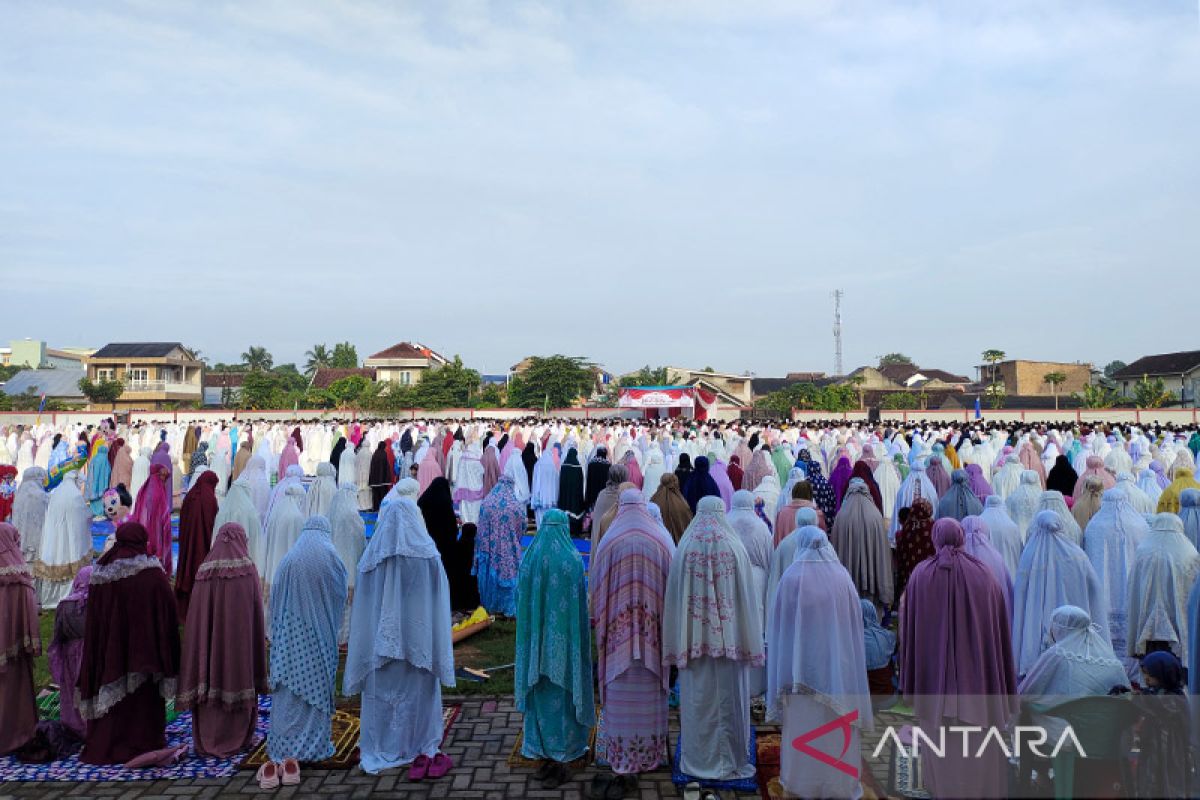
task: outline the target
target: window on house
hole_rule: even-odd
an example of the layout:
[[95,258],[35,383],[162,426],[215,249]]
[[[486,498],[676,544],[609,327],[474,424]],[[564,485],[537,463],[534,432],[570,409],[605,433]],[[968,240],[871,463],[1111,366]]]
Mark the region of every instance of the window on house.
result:
[[400,381],[402,385],[407,385],[411,384],[411,372],[406,370],[400,373]]
[[96,381],[108,381],[113,379],[113,369],[109,368],[101,368],[96,370]]
[[148,369],[142,368],[135,368],[127,371],[127,377],[129,382],[142,383],[149,381],[149,373]]

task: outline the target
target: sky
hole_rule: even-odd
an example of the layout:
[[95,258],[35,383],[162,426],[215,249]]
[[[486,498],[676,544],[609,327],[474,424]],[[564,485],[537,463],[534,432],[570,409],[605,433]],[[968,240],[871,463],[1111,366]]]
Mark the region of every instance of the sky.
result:
[[661,363],[769,376],[834,368],[831,291],[842,288],[845,368],[900,350],[922,364],[972,375],[983,349],[997,348],[1016,358],[1104,362],[1197,347],[1196,278],[1200,273],[1200,14],[1196,0],[1127,3],[1038,0],[915,2],[644,0],[605,3],[329,2],[322,0],[61,3],[0,0],[0,341],[31,336],[59,346],[179,339],[215,361],[235,361],[250,344],[266,346],[279,362],[298,361],[314,343],[350,340],[363,357],[401,340],[419,341],[487,373],[501,373],[527,354],[580,354],[619,372]]

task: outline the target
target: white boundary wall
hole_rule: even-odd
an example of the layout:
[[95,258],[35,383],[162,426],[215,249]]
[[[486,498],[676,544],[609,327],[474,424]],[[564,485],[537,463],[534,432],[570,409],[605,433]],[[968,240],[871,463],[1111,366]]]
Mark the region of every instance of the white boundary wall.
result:
[[[1067,424],[1090,423],[1136,424],[1171,423],[1188,426],[1200,423],[1200,409],[1089,409],[1065,410],[1043,409],[1017,410],[981,410],[982,421],[1015,422],[1053,422]],[[881,422],[971,422],[975,419],[974,410],[940,410],[880,411]],[[869,418],[866,411],[833,412],[805,410],[792,410],[792,420],[796,422],[817,422],[831,420],[843,420],[849,422],[864,422]]]

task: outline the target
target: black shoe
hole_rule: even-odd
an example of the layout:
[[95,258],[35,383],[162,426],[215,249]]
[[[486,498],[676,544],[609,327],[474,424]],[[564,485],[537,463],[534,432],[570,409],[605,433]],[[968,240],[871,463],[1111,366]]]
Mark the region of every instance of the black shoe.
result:
[[542,760],[534,773],[535,779],[542,781],[546,780],[554,766],[556,762],[550,759]]
[[598,773],[593,776],[588,793],[589,800],[606,800],[607,794],[610,786],[616,777],[610,773]]
[[566,765],[560,762],[553,762],[553,766],[548,775],[543,781],[543,788],[548,789],[555,789],[567,782],[571,779],[571,774]]

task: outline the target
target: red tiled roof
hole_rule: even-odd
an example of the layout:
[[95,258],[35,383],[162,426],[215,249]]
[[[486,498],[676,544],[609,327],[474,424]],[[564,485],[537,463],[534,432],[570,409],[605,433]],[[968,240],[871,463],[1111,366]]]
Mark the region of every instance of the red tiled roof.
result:
[[313,388],[325,389],[337,381],[355,375],[359,375],[370,381],[374,381],[376,377],[376,370],[372,368],[319,368],[315,374],[312,381]]
[[372,355],[369,359],[410,359],[433,358],[438,355],[428,348],[407,342],[401,342]]
[[220,372],[206,371],[203,376],[203,386],[207,388],[237,388],[242,386],[247,373],[243,372]]

